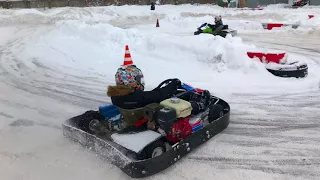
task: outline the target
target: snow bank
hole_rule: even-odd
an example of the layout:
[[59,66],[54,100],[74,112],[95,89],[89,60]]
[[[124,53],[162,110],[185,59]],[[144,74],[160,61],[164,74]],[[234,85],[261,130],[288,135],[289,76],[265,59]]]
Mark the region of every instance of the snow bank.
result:
[[[261,49],[252,45],[244,44],[241,38],[229,36],[225,38],[205,34],[197,36],[191,35],[180,36],[163,33],[161,28],[149,27],[142,31],[136,28],[123,29],[107,24],[92,24],[76,21],[67,21],[57,24],[56,28],[39,37],[33,37],[27,40],[23,48],[13,49],[13,53],[19,53],[18,59],[31,69],[37,69],[37,64],[52,69],[63,72],[73,76],[98,78],[110,84],[114,84],[114,74],[116,69],[123,63],[124,47],[128,43],[134,63],[143,70],[145,77],[147,89],[152,89],[165,79],[175,77],[199,87],[224,93],[238,91],[250,92],[265,91],[268,89],[278,90],[282,91],[282,87],[294,84],[297,89],[304,89],[305,86],[299,86],[294,79],[290,80],[280,79],[271,75],[259,61],[250,59],[245,52],[250,51],[261,51]],[[41,76],[49,72],[37,71]],[[234,81],[239,78],[243,80],[240,81]]]
[[[223,38],[205,34],[194,37],[193,33],[199,25],[205,22],[213,22],[213,15],[224,15],[224,21],[230,28],[238,30],[242,33],[251,32],[276,33],[287,32],[299,34],[303,32],[308,35],[316,36],[319,32],[315,25],[305,29],[301,28],[297,30],[287,27],[279,30],[265,31],[259,23],[263,17],[282,17],[283,21],[293,19],[292,12],[300,16],[307,15],[310,11],[300,10],[267,8],[261,11],[238,11],[232,8],[228,9],[209,5],[194,6],[190,5],[182,5],[176,6],[162,5],[157,7],[157,11],[149,11],[149,6],[117,6],[82,8],[57,8],[44,11],[36,10],[20,10],[14,11],[0,10],[0,17],[4,17],[2,23],[16,22],[25,19],[25,23],[55,23],[54,28],[48,30],[40,37],[33,36],[26,40],[24,45],[12,51],[21,55],[17,58],[24,62],[23,64],[33,70],[40,66],[65,72],[70,75],[86,77],[99,78],[106,82],[113,83],[114,72],[123,61],[124,46],[128,44],[132,54],[133,60],[143,71],[146,77],[147,87],[151,89],[164,79],[176,77],[200,87],[226,92],[226,88],[231,92],[235,89],[240,89],[244,91],[264,91],[263,87],[281,91],[283,86],[294,83],[294,80],[285,80],[274,77],[268,73],[260,62],[251,60],[247,56],[245,52],[262,49],[252,45],[243,43],[240,37],[231,37]],[[304,21],[317,23],[316,14],[314,19],[305,19]],[[244,79],[244,82],[234,82],[235,77]],[[160,28],[155,28],[156,18],[160,23]],[[41,74],[48,74],[48,72],[37,71]],[[295,86],[302,90],[305,86]],[[250,17],[254,20],[243,20]],[[206,83],[209,78],[211,83]],[[314,13],[320,13],[316,9]],[[269,82],[273,82],[271,86]]]
[[[209,79],[213,77],[215,82],[233,81],[234,77],[228,75],[231,73],[248,77],[253,76],[272,76],[268,74],[263,65],[258,62],[252,60],[246,55],[247,49],[256,48],[252,45],[245,45],[240,38],[236,38],[228,37],[225,39],[219,36],[215,37],[211,35],[192,36],[175,36],[158,32],[155,29],[151,31],[143,33],[137,29],[122,29],[105,24],[95,24],[91,25],[84,23],[71,21],[59,24],[56,29],[39,38],[35,37],[27,42],[25,48],[20,53],[26,63],[34,61],[60,71],[68,71],[68,73],[79,76],[87,76],[96,75],[108,78],[112,83],[115,70],[123,63],[124,47],[128,43],[134,63],[139,66],[144,71],[147,87],[152,88],[164,79],[169,78],[176,77],[188,82]],[[35,65],[29,63],[31,69]],[[166,69],[165,73],[162,69]]]

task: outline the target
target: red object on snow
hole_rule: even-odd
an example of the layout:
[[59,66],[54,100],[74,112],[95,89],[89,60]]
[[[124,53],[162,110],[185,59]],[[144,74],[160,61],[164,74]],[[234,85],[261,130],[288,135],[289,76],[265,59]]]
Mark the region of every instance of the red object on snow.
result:
[[171,142],[175,143],[186,138],[192,134],[192,127],[189,122],[190,119],[188,118],[183,119],[179,120],[173,124],[172,125],[171,130],[167,136],[167,139]]
[[247,54],[250,58],[254,58],[255,57],[259,58],[261,62],[266,62],[268,63],[273,62],[278,64],[283,63],[286,61],[287,57],[286,53],[282,53],[276,54],[269,53],[253,52],[247,52]]
[[285,24],[271,23],[273,24],[267,24],[267,29],[270,30],[275,27],[281,27]]
[[313,19],[314,15],[308,15],[310,20],[312,17]]

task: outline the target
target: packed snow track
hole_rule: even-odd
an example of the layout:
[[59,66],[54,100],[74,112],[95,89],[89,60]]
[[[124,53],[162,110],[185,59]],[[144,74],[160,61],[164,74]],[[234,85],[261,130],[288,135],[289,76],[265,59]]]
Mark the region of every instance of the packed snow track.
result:
[[[166,179],[221,180],[278,179],[317,180],[320,176],[320,44],[320,8],[284,9],[280,7],[268,7],[261,11],[242,11],[211,6],[193,6],[189,5],[173,6],[156,6],[156,11],[150,11],[148,6],[114,6],[90,8],[62,8],[47,10],[0,10],[0,172],[2,180],[65,180],[70,179],[85,180],[92,179],[97,180],[108,179],[117,180],[130,179],[120,169],[81,146],[63,137],[61,125],[66,119],[111,102],[106,94],[107,86],[114,83],[114,72],[123,62],[124,48],[128,43],[134,63],[143,71],[148,89],[152,89],[165,79],[175,77],[194,86],[205,89],[227,101],[231,107],[230,125],[221,133],[168,169],[147,179],[162,180]],[[308,77],[301,79],[276,77],[269,73],[259,61],[249,59],[245,53],[250,50],[287,51],[291,62],[297,60],[307,62],[309,69]],[[215,14],[222,15],[225,24],[238,31],[238,36],[225,38],[208,35],[193,36],[193,32],[204,22],[212,22]],[[301,26],[297,29],[283,28],[270,31],[262,29],[261,22],[273,22],[292,23],[299,22]],[[316,16],[312,20],[307,17],[311,12]],[[161,26],[155,27],[158,18]]]

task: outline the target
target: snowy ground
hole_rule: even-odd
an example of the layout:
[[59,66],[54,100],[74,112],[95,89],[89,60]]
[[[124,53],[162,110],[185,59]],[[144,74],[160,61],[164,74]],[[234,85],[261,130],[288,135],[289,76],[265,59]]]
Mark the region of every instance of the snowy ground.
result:
[[[63,137],[61,127],[64,120],[90,109],[94,109],[111,101],[106,95],[107,85],[113,84],[115,70],[123,63],[124,47],[128,44],[135,64],[141,68],[144,73],[148,89],[153,88],[164,79],[176,77],[195,86],[208,89],[214,94],[226,100],[231,106],[231,123],[228,128],[191,154],[167,170],[147,179],[191,179],[195,180],[230,179],[246,180],[253,179],[319,179],[320,173],[320,98],[320,8],[284,9],[280,7],[269,7],[262,11],[248,11],[220,8],[213,6],[157,6],[154,12],[149,11],[149,6],[133,6],[85,8],[63,8],[47,10],[0,10],[0,172],[2,180],[65,180],[70,179],[85,180],[90,179],[99,180],[105,179],[120,180],[129,178],[114,166],[98,158],[91,152]],[[262,49],[272,51],[285,51],[289,53],[289,61],[300,60],[306,62],[309,67],[309,77],[302,79],[285,79],[276,77],[267,72],[262,64],[247,57],[245,51]],[[204,22],[211,22],[216,14],[223,15],[224,23],[239,31],[238,37],[229,37],[225,39],[208,35],[192,36],[197,27]],[[295,30],[290,28],[268,31],[262,29],[261,22],[301,23],[301,27]],[[157,17],[160,22],[160,28],[155,27]],[[308,20],[308,14],[314,14],[315,18]]]

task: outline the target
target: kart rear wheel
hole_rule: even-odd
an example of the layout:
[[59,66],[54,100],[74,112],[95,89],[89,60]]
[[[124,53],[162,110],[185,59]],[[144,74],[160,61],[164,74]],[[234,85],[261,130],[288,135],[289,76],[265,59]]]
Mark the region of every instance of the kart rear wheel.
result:
[[223,31],[222,31],[217,34],[224,38],[226,37],[228,33]]
[[92,120],[98,120],[100,119],[100,115],[98,111],[94,111],[90,110],[91,111],[88,111],[81,115],[75,118],[79,119],[78,120],[78,125],[80,129],[91,134],[95,133],[91,130],[90,125],[90,124]]
[[159,156],[166,152],[166,146],[165,142],[161,139],[157,140],[147,146],[139,153],[138,158],[140,160],[152,158]]
[[89,124],[89,130],[92,132],[96,132],[100,129],[102,125],[100,121],[96,119],[94,119],[90,121]]

